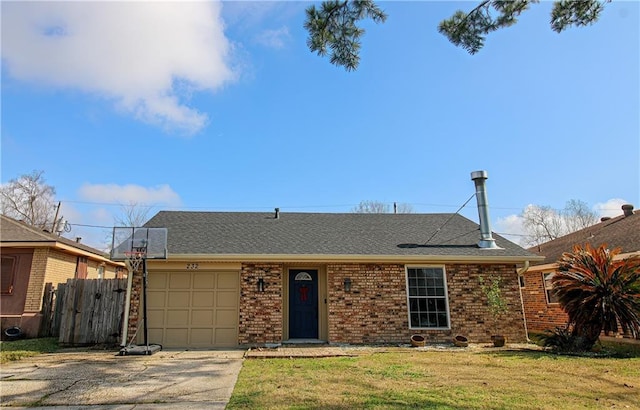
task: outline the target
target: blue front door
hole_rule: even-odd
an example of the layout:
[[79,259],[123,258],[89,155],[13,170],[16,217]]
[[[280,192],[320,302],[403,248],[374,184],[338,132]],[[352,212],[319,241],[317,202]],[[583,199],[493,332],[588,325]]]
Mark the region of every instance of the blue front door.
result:
[[299,339],[318,339],[318,270],[289,270],[289,337]]

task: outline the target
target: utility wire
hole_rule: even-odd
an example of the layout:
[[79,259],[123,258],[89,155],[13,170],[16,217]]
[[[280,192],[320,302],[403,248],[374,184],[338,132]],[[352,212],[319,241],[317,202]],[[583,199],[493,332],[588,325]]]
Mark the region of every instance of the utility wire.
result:
[[469,197],[469,199],[453,214],[451,214],[449,218],[438,228],[424,244],[425,245],[427,245],[446,224],[456,215],[460,212],[475,195],[475,193]]

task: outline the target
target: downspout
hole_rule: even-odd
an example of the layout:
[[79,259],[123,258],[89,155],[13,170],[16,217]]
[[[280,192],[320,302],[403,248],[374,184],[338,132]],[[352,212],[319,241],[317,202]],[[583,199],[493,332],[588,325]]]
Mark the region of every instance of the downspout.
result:
[[528,329],[525,311],[524,302],[522,294],[522,288],[520,285],[520,276],[523,276],[530,267],[530,261],[526,260],[523,267],[517,270],[518,280],[518,287],[520,295],[521,306],[523,318],[524,327],[527,340],[530,344],[531,341],[528,334]]
[[130,307],[130,302],[132,289],[133,273],[129,270],[127,281],[127,286],[125,307],[122,334],[121,347],[125,347],[127,344],[128,331],[128,327]]

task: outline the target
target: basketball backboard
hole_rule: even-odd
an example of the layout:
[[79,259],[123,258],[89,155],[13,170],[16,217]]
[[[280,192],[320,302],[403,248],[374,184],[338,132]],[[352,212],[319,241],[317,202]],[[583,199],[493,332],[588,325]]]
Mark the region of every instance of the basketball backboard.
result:
[[146,259],[167,259],[167,228],[120,227],[113,227],[113,237],[111,251],[111,259],[117,261],[123,261],[127,259],[129,253],[134,252],[144,252]]

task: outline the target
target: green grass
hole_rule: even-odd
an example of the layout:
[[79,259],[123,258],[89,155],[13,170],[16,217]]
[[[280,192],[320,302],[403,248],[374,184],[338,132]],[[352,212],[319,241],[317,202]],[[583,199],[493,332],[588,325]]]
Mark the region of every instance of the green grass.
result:
[[426,351],[390,349],[383,353],[361,353],[355,357],[304,359],[246,359],[227,409],[422,409],[426,408],[449,409],[506,409],[635,408],[640,401],[640,355],[628,358],[615,358],[562,356],[539,351],[480,350],[472,351]]
[[28,357],[34,356],[43,353],[50,353],[59,350],[57,338],[40,338],[38,339],[27,339],[11,341],[4,341],[0,342],[0,363],[5,363],[22,359]]

